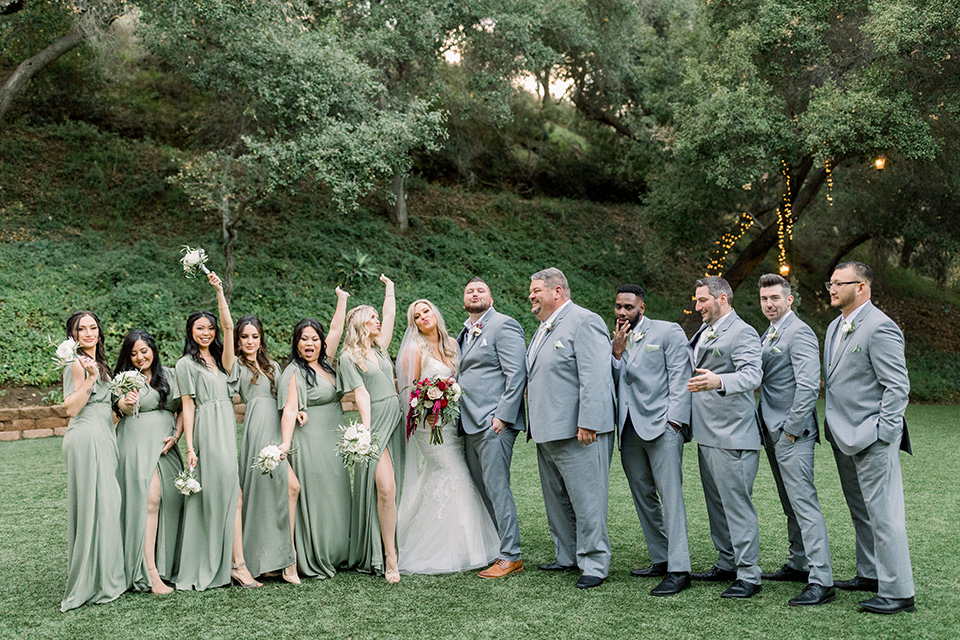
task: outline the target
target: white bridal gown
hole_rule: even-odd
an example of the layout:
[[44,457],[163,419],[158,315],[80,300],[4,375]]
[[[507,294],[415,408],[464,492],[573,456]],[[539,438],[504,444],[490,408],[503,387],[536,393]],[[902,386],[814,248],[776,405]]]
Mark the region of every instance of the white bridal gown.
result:
[[[430,445],[430,429],[418,428],[411,436],[407,446],[405,478],[399,507],[397,536],[399,569],[402,574],[434,574],[458,572],[487,566],[497,559],[499,552],[499,537],[494,524],[471,478],[465,460],[463,440],[455,424],[442,423],[443,444]],[[439,360],[428,358],[420,377],[451,376],[453,372]]]

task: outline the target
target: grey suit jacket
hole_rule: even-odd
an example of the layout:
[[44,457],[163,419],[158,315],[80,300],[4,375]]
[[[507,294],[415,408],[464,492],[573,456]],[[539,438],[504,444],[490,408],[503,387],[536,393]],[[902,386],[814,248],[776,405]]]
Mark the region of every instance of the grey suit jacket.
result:
[[[719,328],[717,337],[703,344],[694,368],[707,369],[719,375],[723,384],[722,390],[712,390],[693,393],[691,423],[694,437],[700,444],[717,448],[740,450],[759,450],[761,446],[760,433],[756,417],[754,392],[762,382],[761,347],[757,332],[737,315],[734,310]],[[688,344],[692,358],[700,334],[708,327],[704,323]]]
[[[658,437],[669,427],[668,420],[680,424],[686,441],[690,441],[691,392],[685,387],[692,371],[685,334],[680,326],[675,323],[643,318],[639,327],[640,333],[633,332],[628,338],[632,346],[622,354],[619,365],[612,368],[617,391],[617,433],[621,436],[628,413],[635,431],[641,439],[649,441]],[[640,335],[644,337],[638,341],[634,338]]]
[[460,418],[462,429],[469,434],[475,434],[489,428],[494,416],[514,429],[522,432],[525,428],[523,405],[523,396],[526,380],[524,331],[515,319],[491,309],[483,318],[480,335],[468,341],[466,327],[461,332],[457,340],[460,346],[459,383],[464,391],[460,401]]
[[[910,385],[905,359],[903,334],[898,326],[885,314],[868,301],[856,317],[852,331],[835,338],[842,316],[832,322],[827,331],[824,352],[824,372],[826,384],[825,430],[827,439],[848,456],[858,453],[878,440],[890,443],[902,436],[901,449],[912,454],[904,413],[907,405]],[[836,339],[840,340],[833,364],[828,361]]]
[[819,345],[816,335],[809,326],[792,313],[781,324],[775,340],[769,340],[765,333],[761,335],[763,380],[760,389],[758,416],[761,426],[771,433],[782,430],[798,438],[807,432],[815,433],[819,442],[819,432],[816,414],[816,402],[819,394],[820,374],[820,360]]
[[546,334],[534,353],[528,353],[527,388],[529,437],[540,443],[576,437],[579,428],[605,433],[614,431],[614,386],[610,363],[611,343],[607,328],[600,316],[571,303],[560,311],[553,324],[553,329]]

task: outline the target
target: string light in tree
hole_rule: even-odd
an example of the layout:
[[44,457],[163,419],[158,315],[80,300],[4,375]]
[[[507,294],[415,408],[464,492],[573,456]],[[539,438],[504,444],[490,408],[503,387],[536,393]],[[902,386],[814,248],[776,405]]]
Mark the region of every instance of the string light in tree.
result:
[[791,186],[791,176],[786,161],[781,159],[782,173],[785,179],[785,188],[782,200],[782,206],[777,208],[778,224],[777,232],[778,240],[778,254],[779,270],[782,275],[788,274],[790,269],[787,259],[787,245],[792,239],[793,218]]
[[832,195],[833,185],[832,166],[828,157],[825,161],[825,166],[827,189],[826,198],[830,207],[832,207],[834,202]]
[[756,221],[754,217],[747,212],[742,212],[735,231],[727,232],[720,240],[716,241],[712,256],[704,275],[707,276],[721,276],[723,273],[724,262],[730,250],[733,246],[746,232]]

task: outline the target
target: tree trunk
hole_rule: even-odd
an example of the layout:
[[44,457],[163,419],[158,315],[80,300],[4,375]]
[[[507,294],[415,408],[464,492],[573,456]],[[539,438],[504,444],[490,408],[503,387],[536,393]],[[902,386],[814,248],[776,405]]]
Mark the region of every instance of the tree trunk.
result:
[[839,247],[823,274],[825,278],[824,281],[828,281],[836,267],[842,260],[846,256],[854,249],[871,239],[871,235],[867,233],[862,233],[852,238]]
[[68,33],[48,46],[36,55],[20,63],[0,89],[0,121],[1,123],[17,94],[21,91],[33,76],[55,61],[64,54],[79,45],[86,37],[83,31],[75,25]]
[[231,300],[233,289],[234,257],[234,251],[237,239],[236,219],[231,217],[230,199],[225,196],[221,202],[222,239],[225,262],[224,271],[222,275],[224,294],[228,304]]
[[916,240],[913,238],[905,237],[901,248],[900,257],[900,268],[909,268],[913,252],[916,245]]
[[404,232],[408,230],[409,224],[406,201],[404,192],[405,176],[398,173],[393,176],[391,184],[391,191],[396,199],[393,207],[389,209],[390,213],[391,221],[398,225],[400,231]]

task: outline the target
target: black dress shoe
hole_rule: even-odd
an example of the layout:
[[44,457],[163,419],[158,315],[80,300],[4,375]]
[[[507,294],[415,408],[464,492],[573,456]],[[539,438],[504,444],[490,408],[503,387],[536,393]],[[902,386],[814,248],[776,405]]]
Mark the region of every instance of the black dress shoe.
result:
[[834,586],[838,589],[849,591],[864,591],[877,593],[878,589],[878,583],[877,579],[873,579],[857,576],[851,580],[839,581],[834,581]]
[[604,578],[594,576],[582,575],[578,580],[575,586],[579,589],[589,589],[599,586],[604,582]]
[[721,594],[721,597],[728,598],[750,598],[757,594],[761,589],[761,585],[750,583],[739,579],[734,581],[728,589]]
[[661,562],[659,563],[654,563],[650,566],[645,568],[632,570],[630,571],[630,575],[634,577],[657,577],[667,575],[667,562]]
[[562,565],[556,562],[541,564],[538,567],[539,570],[548,571],[567,571],[577,569],[578,567],[574,565]]
[[693,580],[713,582],[724,582],[736,580],[736,572],[721,569],[715,565],[709,570],[702,572],[695,572],[690,575]]
[[810,583],[804,587],[800,595],[789,600],[788,604],[792,606],[814,606],[836,601],[836,592],[834,587],[825,587],[816,583]]
[[865,610],[873,613],[886,614],[893,614],[901,611],[912,612],[915,610],[915,602],[914,597],[904,598],[888,598],[879,596],[858,603]]
[[665,596],[677,594],[687,589],[691,586],[691,580],[689,572],[672,572],[667,574],[661,583],[649,593],[653,596]]
[[765,580],[795,582],[807,583],[809,579],[809,572],[795,569],[784,564],[778,571],[771,573],[761,573],[761,579]]

